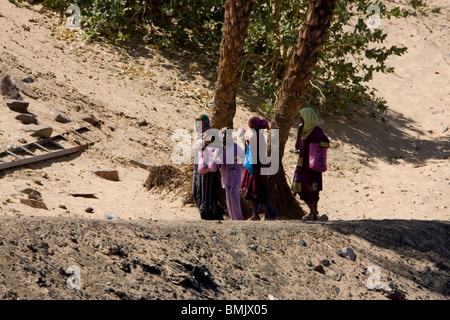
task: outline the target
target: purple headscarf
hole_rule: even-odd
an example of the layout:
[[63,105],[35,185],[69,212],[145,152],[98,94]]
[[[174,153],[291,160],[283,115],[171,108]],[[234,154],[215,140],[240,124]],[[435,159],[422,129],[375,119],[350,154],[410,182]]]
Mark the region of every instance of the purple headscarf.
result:
[[251,118],[250,118],[248,122],[249,127],[252,129],[253,129],[257,130],[261,128],[262,122],[260,118],[255,116]]
[[265,129],[270,130],[270,127],[268,121],[265,119],[261,119],[261,129]]

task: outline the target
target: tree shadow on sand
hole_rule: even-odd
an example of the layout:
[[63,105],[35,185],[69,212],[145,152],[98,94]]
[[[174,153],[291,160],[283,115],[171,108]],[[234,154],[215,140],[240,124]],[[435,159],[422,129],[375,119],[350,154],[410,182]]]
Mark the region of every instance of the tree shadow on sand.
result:
[[[364,253],[374,264],[380,267],[382,273],[391,272],[412,281],[417,284],[417,288],[421,287],[445,295],[450,295],[450,222],[442,221],[402,220],[362,220],[358,221],[335,221],[323,224],[324,227],[340,233],[347,237],[352,235],[367,241],[376,247],[397,253],[401,260],[395,259],[390,259],[383,254],[377,255],[376,250]],[[426,261],[427,267],[416,265],[416,261]],[[359,248],[352,248],[358,253]]]
[[408,163],[419,165],[423,165],[429,160],[437,160],[448,159],[450,155],[450,135],[446,132],[442,132],[442,128],[431,128],[435,130],[424,130],[420,129],[418,123],[411,119],[395,111],[388,109],[386,113],[382,114],[378,112],[373,108],[369,106],[354,106],[350,111],[352,115],[348,117],[338,116],[326,116],[323,127],[332,140],[340,140],[354,146],[354,153],[360,156],[362,164],[369,165],[377,159],[393,164],[397,164],[402,160]]
[[[377,159],[393,164],[399,164],[400,160],[420,166],[425,164],[427,160],[446,159],[450,158],[450,130],[444,133],[442,128],[431,128],[421,129],[416,121],[388,108],[386,113],[382,114],[377,111],[375,104],[369,102],[364,105],[350,105],[346,112],[347,116],[319,114],[320,125],[333,142],[339,140],[353,146],[355,155],[359,156],[361,164],[369,166]],[[217,64],[213,57],[185,50],[167,50],[160,48],[157,52],[171,63],[160,62],[159,66],[169,70],[175,70],[187,81],[195,81],[196,77],[200,77],[206,80],[209,89],[214,91],[215,83],[217,77],[215,71]],[[266,100],[258,90],[248,83],[241,81],[238,87],[237,103],[239,108],[245,108],[254,114],[271,120],[269,116],[265,116],[260,107]],[[134,59],[151,59],[155,57],[155,51],[148,45],[139,40],[133,39],[117,46]],[[299,115],[295,120],[289,138],[295,140],[300,120]],[[191,63],[195,63],[198,67],[194,72],[191,68]],[[433,135],[428,131],[433,130]]]
[[[217,78],[216,68],[218,63],[218,55],[214,56],[205,52],[197,51],[191,51],[187,48],[180,48],[177,50],[172,49],[158,48],[157,50],[158,54],[167,59],[168,63],[163,62],[159,62],[159,66],[167,70],[174,70],[178,72],[184,81],[195,81],[199,77],[207,83],[207,87],[211,90],[215,90],[215,85]],[[245,108],[261,117],[265,117],[260,107],[266,100],[261,93],[252,84],[245,81],[240,81],[237,90],[237,104],[241,107]],[[152,59],[156,57],[155,50],[152,46],[143,42],[138,38],[133,38],[116,46],[127,53],[132,59]],[[191,67],[195,65],[194,69]]]

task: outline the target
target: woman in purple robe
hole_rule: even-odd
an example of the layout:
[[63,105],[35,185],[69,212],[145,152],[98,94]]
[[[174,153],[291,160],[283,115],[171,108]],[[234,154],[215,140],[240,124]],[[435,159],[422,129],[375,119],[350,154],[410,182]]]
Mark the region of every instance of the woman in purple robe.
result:
[[[227,131],[226,127],[221,130],[223,142],[223,162],[220,166],[221,170],[221,178],[222,186],[225,190],[226,194],[226,199],[230,220],[243,220],[240,202],[240,195],[239,190],[240,186],[242,165],[239,160],[243,153],[239,146],[233,141],[232,146],[227,146],[227,140],[232,140],[231,132]],[[231,159],[227,158],[227,156],[233,155]]]
[[322,180],[322,172],[310,169],[309,164],[309,152],[311,143],[318,143],[320,148],[328,148],[330,141],[318,125],[319,121],[316,112],[311,108],[305,108],[300,111],[301,121],[301,125],[298,130],[297,140],[295,148],[299,151],[299,156],[293,179],[293,183],[291,188],[295,195],[299,195],[301,200],[304,200],[311,212],[302,219],[308,220],[317,220],[318,214],[318,209],[319,193],[322,189],[323,185]]

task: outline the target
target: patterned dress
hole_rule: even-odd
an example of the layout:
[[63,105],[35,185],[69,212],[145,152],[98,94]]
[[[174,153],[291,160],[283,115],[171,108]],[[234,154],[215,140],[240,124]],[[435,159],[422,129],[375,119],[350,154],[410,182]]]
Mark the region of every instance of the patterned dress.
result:
[[315,201],[319,200],[318,194],[322,189],[323,185],[322,178],[322,173],[309,168],[309,151],[311,143],[319,143],[320,147],[328,148],[330,142],[328,138],[324,133],[320,127],[316,126],[306,138],[305,140],[298,138],[296,147],[299,151],[299,156],[293,179],[293,183],[291,188],[294,194],[299,194],[301,199],[307,201]]
[[[218,204],[220,183],[219,172],[211,172],[204,174],[198,174],[198,164],[194,163],[194,171],[192,189],[192,195],[196,203],[200,213],[201,219],[206,220],[223,220],[223,216],[225,213],[224,209]],[[198,153],[198,150],[194,151]]]
[[257,141],[257,149],[252,151],[255,156],[257,160],[254,166],[254,173],[253,175],[244,167],[242,171],[240,194],[245,198],[261,204],[266,204],[268,201],[269,175],[261,175],[261,167],[263,167],[262,163],[260,162],[258,148],[262,148],[264,151],[266,147],[265,141],[259,139],[259,135],[257,133],[256,137]]

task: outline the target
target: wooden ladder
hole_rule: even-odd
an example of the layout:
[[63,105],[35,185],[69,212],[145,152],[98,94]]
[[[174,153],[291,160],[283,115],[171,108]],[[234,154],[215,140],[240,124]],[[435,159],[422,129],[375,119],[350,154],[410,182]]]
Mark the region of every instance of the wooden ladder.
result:
[[[84,134],[92,130],[86,127],[82,127],[78,129],[69,131],[63,134],[52,137],[27,144],[16,148],[12,148],[6,151],[0,153],[0,170],[6,169],[55,158],[75,153],[86,148],[96,142],[84,135]],[[63,147],[59,142],[62,140],[72,144],[68,147]],[[5,160],[6,156],[14,160]],[[79,138],[79,140],[74,140],[73,137]]]

